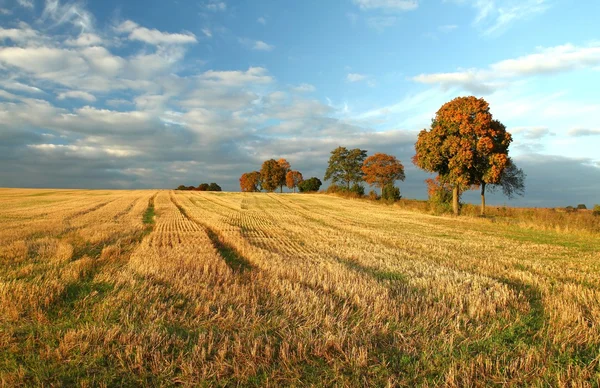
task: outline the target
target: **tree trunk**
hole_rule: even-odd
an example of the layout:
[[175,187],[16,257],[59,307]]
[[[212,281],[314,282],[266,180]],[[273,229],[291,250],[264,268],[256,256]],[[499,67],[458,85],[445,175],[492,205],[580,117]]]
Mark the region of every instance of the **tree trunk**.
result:
[[280,193],[282,193],[283,187],[281,184],[280,189]]
[[485,204],[486,206],[485,199],[485,192],[486,184],[485,182],[481,184],[481,216],[485,216]]
[[458,216],[460,214],[459,203],[459,189],[458,185],[455,185],[453,188],[453,210],[454,214]]

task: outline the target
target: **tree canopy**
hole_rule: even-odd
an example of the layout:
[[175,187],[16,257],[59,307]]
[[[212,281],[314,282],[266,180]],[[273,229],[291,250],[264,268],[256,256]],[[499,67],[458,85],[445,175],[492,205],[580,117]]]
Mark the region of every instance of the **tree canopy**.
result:
[[316,177],[312,177],[308,179],[301,182],[298,186],[300,192],[314,192],[319,190],[322,184],[322,182]]
[[368,151],[359,149],[358,148],[349,150],[345,147],[341,147],[341,146],[331,151],[331,154],[325,175],[324,180],[330,180],[335,184],[339,183],[346,186],[349,191],[351,183],[357,184],[363,180],[363,175],[362,166]]
[[240,182],[240,188],[242,192],[257,192],[261,190],[261,175],[259,171],[252,171],[254,172],[243,173],[239,180]]
[[287,172],[286,177],[286,185],[289,189],[293,189],[295,193],[295,188],[303,181],[303,177],[301,173],[298,171],[296,171],[291,170]]
[[364,160],[362,168],[362,172],[364,173],[364,179],[369,185],[378,187],[383,190],[384,187],[389,185],[393,186],[395,181],[405,179],[404,167],[401,162],[397,160],[395,156],[382,153],[375,153]]
[[489,105],[483,98],[470,97],[459,97],[445,104],[438,110],[429,130],[424,129],[419,134],[415,146],[416,154],[413,159],[414,164],[426,171],[437,173],[441,182],[446,182],[451,184],[453,192],[453,209],[455,214],[459,213],[458,200],[460,192],[474,185],[482,185],[482,212],[485,206],[485,185],[499,183],[508,162],[508,148],[512,140],[504,125],[498,121],[493,119],[489,109]]
[[279,162],[274,159],[269,159],[263,163],[260,173],[261,177],[262,187],[269,192],[273,192],[278,187],[280,187],[282,181],[285,182],[285,177],[286,173],[284,169]]

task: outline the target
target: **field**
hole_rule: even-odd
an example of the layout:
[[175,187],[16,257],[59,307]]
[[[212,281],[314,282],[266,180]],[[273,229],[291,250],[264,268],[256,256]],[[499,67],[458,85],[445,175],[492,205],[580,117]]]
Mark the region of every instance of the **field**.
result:
[[324,195],[215,193],[164,191],[85,191],[0,189],[0,386],[38,385],[123,386],[156,385],[332,386],[505,385],[599,386],[600,381],[600,234],[547,231],[471,218],[436,217],[391,206]]

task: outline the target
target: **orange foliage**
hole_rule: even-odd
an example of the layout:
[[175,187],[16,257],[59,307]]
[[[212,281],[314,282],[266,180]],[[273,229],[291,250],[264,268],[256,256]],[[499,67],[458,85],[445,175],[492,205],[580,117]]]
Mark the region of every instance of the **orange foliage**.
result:
[[375,153],[374,155],[370,156],[363,162],[362,171],[364,174],[364,179],[369,185],[381,188],[387,185],[393,185],[396,180],[405,180],[404,168],[401,162],[396,159],[396,157],[382,153]]
[[289,171],[286,175],[286,184],[289,189],[294,189],[294,193],[295,192],[295,188],[303,181],[303,177],[301,173],[298,171]]

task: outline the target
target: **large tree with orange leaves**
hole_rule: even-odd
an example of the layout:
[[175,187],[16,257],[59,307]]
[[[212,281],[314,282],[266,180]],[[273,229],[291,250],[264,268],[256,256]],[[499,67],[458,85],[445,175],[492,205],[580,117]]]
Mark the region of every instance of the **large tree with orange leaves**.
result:
[[443,105],[438,111],[429,130],[422,130],[415,145],[416,153],[413,159],[414,164],[429,172],[438,173],[441,182],[449,183],[452,187],[453,197],[453,209],[455,214],[459,214],[459,198],[460,192],[474,185],[480,185],[482,189],[482,215],[485,211],[485,188],[487,184],[498,184],[508,163],[508,148],[512,140],[504,125],[498,121],[493,119],[489,109],[489,104],[483,99],[470,96],[457,98]]
[[301,173],[298,171],[288,171],[286,175],[286,184],[289,189],[293,189],[295,193],[295,188],[303,181],[303,177]]
[[263,162],[260,172],[261,177],[262,187],[269,192],[273,192],[276,188],[280,186],[282,181],[285,182],[286,173],[278,161],[271,159]]
[[382,153],[375,153],[364,160],[362,167],[362,171],[364,174],[363,180],[372,186],[375,186],[383,190],[384,187],[388,185],[393,185],[395,181],[399,180],[404,181],[405,177],[404,168],[401,162],[394,156]]
[[242,192],[256,192],[260,191],[260,186],[261,175],[259,171],[252,171],[254,172],[245,173],[239,178],[240,184],[240,188]]

